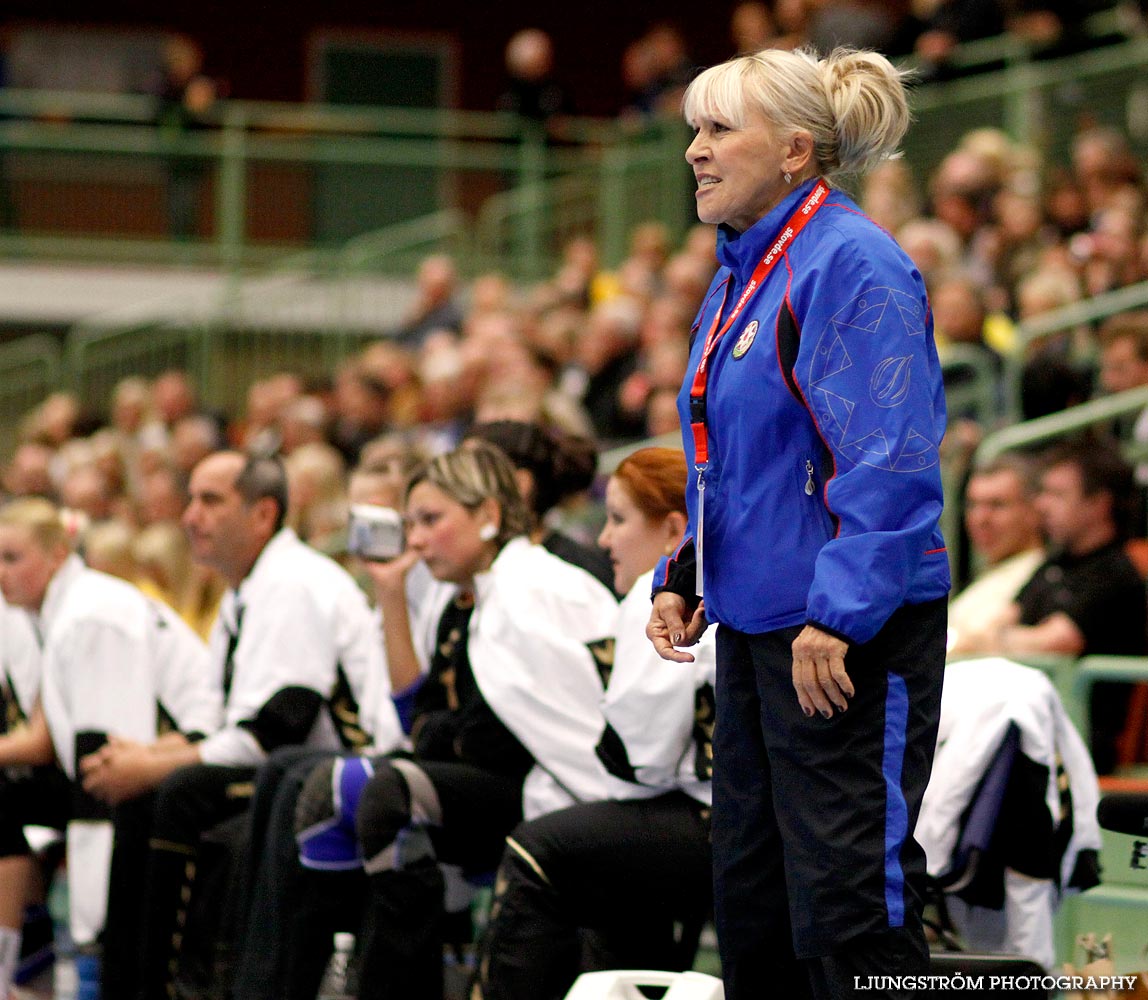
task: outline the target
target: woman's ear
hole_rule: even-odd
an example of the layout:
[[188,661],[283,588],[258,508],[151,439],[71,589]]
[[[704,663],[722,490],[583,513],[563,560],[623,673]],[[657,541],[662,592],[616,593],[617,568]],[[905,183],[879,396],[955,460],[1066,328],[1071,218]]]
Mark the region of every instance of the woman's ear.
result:
[[72,550],[67,544],[61,542],[54,546],[50,553],[52,564],[55,570],[59,569],[71,554]]
[[517,487],[522,498],[528,507],[533,506],[536,483],[535,478],[531,471],[527,469],[515,468],[514,475]]
[[475,515],[479,525],[479,533],[484,541],[491,541],[498,536],[501,529],[501,509],[497,501],[492,497],[486,497],[476,509]]
[[797,130],[792,134],[789,143],[786,157],[783,162],[783,169],[796,176],[806,171],[813,161],[813,134],[805,130]]
[[663,529],[665,537],[665,550],[668,555],[678,546],[685,532],[687,525],[687,517],[679,511],[672,511],[666,515],[663,521]]

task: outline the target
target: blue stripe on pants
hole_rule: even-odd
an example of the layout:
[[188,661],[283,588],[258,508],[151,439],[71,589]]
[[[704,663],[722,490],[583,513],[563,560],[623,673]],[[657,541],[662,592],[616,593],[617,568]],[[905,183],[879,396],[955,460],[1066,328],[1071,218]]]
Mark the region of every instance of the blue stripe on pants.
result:
[[908,833],[908,812],[901,785],[902,771],[905,751],[908,710],[908,694],[905,679],[897,674],[889,674],[885,711],[884,751],[882,767],[886,788],[885,863],[885,895],[889,927],[900,927],[904,925],[905,914],[904,899],[904,873],[901,866],[900,853]]

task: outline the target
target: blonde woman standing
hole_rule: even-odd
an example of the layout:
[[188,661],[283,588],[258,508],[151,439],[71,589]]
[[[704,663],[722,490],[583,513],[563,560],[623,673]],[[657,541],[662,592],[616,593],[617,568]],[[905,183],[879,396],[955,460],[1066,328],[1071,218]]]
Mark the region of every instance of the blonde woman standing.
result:
[[939,713],[949,573],[938,521],[943,501],[937,451],[945,426],[943,393],[924,282],[908,256],[832,182],[837,175],[862,172],[895,152],[910,118],[898,71],[877,53],[839,50],[822,59],[807,51],[765,50],[707,70],[692,83],[684,99],[685,118],[697,132],[685,155],[697,179],[698,219],[718,226],[719,271],[702,306],[679,404],[690,474],[688,539],[661,575],[648,632],[662,656],[682,661],[708,621],[718,623],[714,798],[715,906],[727,999],[756,1000],[765,996],[837,998],[877,975],[893,978],[926,970],[927,952],[919,917],[924,858],[911,835],[930,768]]

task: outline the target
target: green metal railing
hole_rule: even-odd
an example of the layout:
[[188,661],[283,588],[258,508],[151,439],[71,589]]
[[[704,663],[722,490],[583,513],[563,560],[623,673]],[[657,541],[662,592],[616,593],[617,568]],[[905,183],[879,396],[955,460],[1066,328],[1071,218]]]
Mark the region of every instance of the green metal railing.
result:
[[983,427],[993,427],[999,416],[998,383],[999,379],[996,362],[982,350],[965,344],[952,344],[945,347],[941,362],[946,381],[946,406],[950,421],[956,416],[966,417],[975,421]]
[[[254,380],[286,369],[311,377],[330,376],[348,356],[397,327],[402,318],[399,308],[406,287],[387,276],[392,267],[408,275],[425,255],[439,251],[465,257],[467,233],[460,212],[445,211],[352,239],[338,252],[309,251],[286,257],[262,274],[238,277],[224,283],[214,302],[168,300],[154,303],[150,315],[114,313],[94,316],[74,326],[67,334],[64,361],[55,374],[95,409],[106,406],[117,381],[128,375],[154,376],[172,367],[192,372],[203,398],[213,406],[231,410]],[[6,369],[0,357],[0,378]]]
[[[636,133],[615,120],[569,119],[551,136],[507,113],[222,101],[199,128],[180,132],[159,124],[158,104],[150,97],[4,90],[0,92],[0,175],[15,209],[17,223],[0,232],[0,251],[13,255],[203,263],[233,269],[255,266],[306,247],[333,248],[362,233],[444,210],[461,211],[466,218],[469,270],[502,269],[516,277],[535,278],[554,263],[562,240],[575,231],[594,236],[607,267],[622,261],[629,232],[638,221],[658,218],[679,235],[692,220],[691,179],[681,159],[688,138],[680,121],[657,121]],[[1068,58],[1041,61],[1019,40],[1006,36],[960,47],[953,59],[963,65],[1002,64],[1002,70],[914,88],[912,102],[917,120],[907,139],[907,157],[922,180],[967,128],[994,126],[1054,157],[1062,157],[1081,115],[1128,127],[1138,152],[1148,153],[1147,130],[1134,127],[1135,109],[1147,100],[1148,38],[1134,37]],[[181,184],[189,188],[196,212],[192,235],[173,239],[168,227],[172,190]],[[1120,28],[1117,15],[1108,13],[1093,21],[1107,39]]]
[[975,464],[987,463],[1007,451],[1026,448],[1046,443],[1092,427],[1106,425],[1117,417],[1138,412],[1148,406],[1148,386],[1143,386],[1087,402],[1060,412],[1003,428],[988,435],[977,448]]
[[1001,129],[1015,141],[1029,145],[1052,162],[1065,162],[1075,130],[1086,120],[1125,128],[1138,155],[1148,155],[1148,134],[1132,120],[1137,113],[1135,109],[1148,98],[1143,71],[1148,62],[1148,38],[1138,36],[1117,9],[1091,16],[1087,25],[1090,36],[1107,40],[1127,34],[1126,39],[1062,58],[1041,60],[1039,50],[1010,34],[960,46],[951,62],[969,70],[983,65],[1003,64],[1002,68],[943,82],[917,86],[910,97],[915,121],[905,141],[905,156],[919,178],[927,177],[965,131],[988,126]]
[[58,390],[62,384],[62,365],[61,352],[57,340],[49,335],[36,334],[0,346],[0,454],[7,455],[16,447],[21,419],[52,392]]
[[1021,387],[1024,367],[1031,345],[1047,338],[1087,324],[1095,324],[1111,316],[1148,305],[1148,282],[1142,282],[1089,298],[1052,311],[1018,325],[1016,332],[1016,345],[1014,351],[1006,358],[1004,372],[1005,416],[1011,420],[1019,420],[1022,413]]
[[[548,218],[555,207],[544,193],[549,182],[571,179],[602,185],[588,218],[579,203],[577,225],[597,237],[607,262],[620,261],[637,209],[673,219],[676,234],[687,223],[679,124],[655,124],[638,135],[609,120],[569,119],[553,137],[509,114],[226,101],[197,129],[174,133],[156,124],[158,107],[149,97],[0,91],[0,150],[4,182],[20,223],[0,241],[0,249],[13,253],[184,260],[235,268],[261,262],[292,247],[339,244],[363,232],[444,209],[478,211],[492,192],[509,191],[501,213],[511,232],[483,267],[500,267],[506,260],[534,270],[555,258],[558,248],[545,236],[569,231],[570,224]],[[190,191],[196,210],[196,236],[168,241],[162,239],[177,184]],[[100,208],[104,212],[87,228],[74,221]],[[672,136],[676,155],[666,160],[666,135]],[[628,210],[607,216],[603,212],[621,202]],[[615,191],[621,177],[628,182],[621,198]],[[638,194],[658,194],[647,206]],[[120,232],[122,239],[108,241],[107,232]],[[625,174],[641,170],[641,183]],[[81,210],[68,212],[70,196]]]

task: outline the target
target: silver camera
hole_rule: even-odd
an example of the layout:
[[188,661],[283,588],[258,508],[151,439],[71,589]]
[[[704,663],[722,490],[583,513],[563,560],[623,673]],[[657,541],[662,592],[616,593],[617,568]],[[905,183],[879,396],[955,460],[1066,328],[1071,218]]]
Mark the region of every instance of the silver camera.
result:
[[402,515],[390,508],[363,504],[353,504],[350,509],[347,552],[352,555],[371,561],[388,561],[397,557],[404,549],[404,536]]

